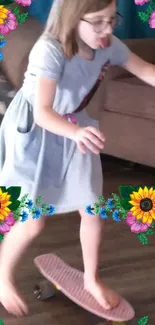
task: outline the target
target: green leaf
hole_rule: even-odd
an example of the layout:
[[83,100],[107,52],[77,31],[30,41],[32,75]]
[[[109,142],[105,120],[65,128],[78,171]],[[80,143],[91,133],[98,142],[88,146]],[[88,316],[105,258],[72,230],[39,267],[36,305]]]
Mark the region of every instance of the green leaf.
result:
[[99,208],[99,204],[96,202],[95,201],[94,206],[95,208]]
[[19,198],[21,191],[21,187],[15,186],[13,187],[7,188],[7,190],[5,191],[7,191],[10,196],[11,194],[11,200],[12,202],[17,200]]
[[0,188],[3,193],[6,192],[7,192],[6,187],[2,187],[4,186],[0,187]]
[[146,11],[149,16],[151,13],[152,13],[153,9],[152,5],[150,5],[148,6]]
[[124,210],[129,211],[130,210],[132,206],[131,205],[128,201],[128,199],[124,199],[122,200],[121,201],[121,208],[122,206]]
[[0,232],[0,243],[4,238],[4,234],[1,234]]
[[28,200],[29,198],[29,194],[25,194],[21,199],[21,204],[25,204]]
[[41,207],[43,209],[47,210],[48,208],[48,204],[47,203],[43,203]]
[[0,38],[1,40],[4,39],[4,35],[0,34]]
[[148,244],[148,239],[144,233],[139,233],[137,236],[140,242],[144,245]]
[[151,228],[147,230],[148,231],[144,233],[147,235],[150,235],[154,234],[153,228],[152,230]]
[[140,19],[144,22],[148,22],[149,18],[149,15],[143,12],[138,12],[138,15]]
[[36,211],[36,207],[34,206],[33,205],[31,212],[34,214]]
[[153,221],[152,226],[152,228],[155,228],[155,221]]
[[138,322],[137,325],[147,325],[149,317],[147,316],[142,317]]
[[19,7],[15,7],[13,10],[13,12],[16,16],[17,15],[20,13]]
[[106,214],[110,214],[112,210],[106,206],[105,209]]
[[20,24],[24,23],[27,19],[28,17],[28,13],[23,13],[19,15],[15,18],[17,18],[17,22]]
[[98,200],[99,198],[99,203],[100,201],[103,205],[105,202],[105,198],[103,196],[99,196]]
[[0,5],[5,5],[5,8],[8,4],[9,5],[14,3],[14,0],[0,0]]
[[14,202],[9,206],[9,208],[12,212],[17,210],[20,205],[20,201],[18,200]]
[[142,186],[138,185],[134,185],[133,187],[133,191],[136,192],[138,192],[140,187]]
[[120,216],[122,220],[125,220],[127,217],[127,212],[125,211],[120,211]]
[[36,200],[36,204],[40,204],[43,198],[40,196],[38,196]]
[[120,202],[120,198],[117,194],[113,193],[112,194],[113,200],[116,202]]
[[100,209],[101,208],[95,208],[94,211],[95,214],[98,215],[99,215]]
[[125,186],[120,186],[119,189],[120,194],[123,199],[127,199],[130,200],[130,195],[134,190],[135,189],[131,186],[127,185]]
[[13,214],[16,221],[18,221],[20,217],[20,214],[19,214],[15,212],[14,214]]
[[47,209],[45,209],[41,208],[42,214],[43,215],[45,216],[47,212]]

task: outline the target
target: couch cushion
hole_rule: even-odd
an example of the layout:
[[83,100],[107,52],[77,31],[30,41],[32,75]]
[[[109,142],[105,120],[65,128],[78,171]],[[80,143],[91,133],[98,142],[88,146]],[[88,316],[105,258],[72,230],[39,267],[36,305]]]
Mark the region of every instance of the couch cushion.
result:
[[115,81],[109,79],[108,90],[108,94],[106,103],[105,108],[106,111],[114,112],[127,115],[132,116],[151,119],[155,120],[155,91],[153,87],[147,85],[143,82],[134,77],[130,78],[126,78]]
[[17,89],[21,87],[23,80],[25,71],[27,67],[28,60],[28,56],[30,51],[37,39],[40,35],[43,29],[40,23],[36,20],[30,17],[29,17],[27,21],[23,24],[19,24],[16,30],[6,36],[7,44],[3,49],[4,57],[1,64],[1,68],[3,72],[9,80],[13,85]]

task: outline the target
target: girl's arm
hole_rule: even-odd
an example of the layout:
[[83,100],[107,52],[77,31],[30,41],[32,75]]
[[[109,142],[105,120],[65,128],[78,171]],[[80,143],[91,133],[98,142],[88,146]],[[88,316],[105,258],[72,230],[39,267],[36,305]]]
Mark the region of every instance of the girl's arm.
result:
[[41,77],[37,80],[36,85],[35,97],[34,110],[34,119],[36,123],[37,124],[41,127],[49,131],[50,132],[60,136],[64,136],[73,140],[75,139],[75,134],[76,132],[80,127],[67,121],[67,120],[52,109],[56,92],[56,87],[57,81],[46,78]]
[[155,65],[149,63],[145,61],[135,54],[131,52],[128,60],[126,64],[125,62],[124,68],[136,76],[143,81],[150,85],[155,87]]

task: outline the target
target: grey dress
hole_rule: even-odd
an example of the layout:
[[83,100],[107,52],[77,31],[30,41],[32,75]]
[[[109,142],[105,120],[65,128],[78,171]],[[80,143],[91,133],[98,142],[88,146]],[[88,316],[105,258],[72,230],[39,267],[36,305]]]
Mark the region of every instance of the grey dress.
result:
[[[100,156],[89,152],[84,155],[78,150],[75,142],[65,137],[58,136],[36,125],[33,118],[33,110],[36,79],[39,77],[44,77],[57,80],[57,86],[53,109],[62,115],[75,112],[98,78],[102,67],[108,59],[112,65],[123,65],[128,59],[130,51],[122,42],[113,36],[112,46],[106,49],[97,50],[93,61],[87,61],[75,55],[72,60],[68,61],[64,56],[60,44],[56,41],[47,41],[40,38],[35,45],[30,54],[28,67],[22,88],[18,92],[9,106],[2,123],[0,130],[0,186],[22,186],[22,195],[29,193],[29,197],[33,200],[40,195],[43,197],[45,202],[55,205],[57,213],[69,212],[83,208],[90,204],[93,204],[102,192],[102,173],[100,160]],[[77,120],[81,127],[92,126],[98,128],[99,124],[97,120],[91,119],[85,109],[78,113],[75,113]]]

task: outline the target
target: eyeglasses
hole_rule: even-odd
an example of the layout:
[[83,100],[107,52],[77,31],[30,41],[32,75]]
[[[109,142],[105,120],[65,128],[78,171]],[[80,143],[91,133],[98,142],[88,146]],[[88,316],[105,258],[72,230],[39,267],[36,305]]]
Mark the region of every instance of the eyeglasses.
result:
[[103,32],[105,29],[106,31],[106,29],[109,24],[111,25],[113,29],[121,25],[123,21],[123,16],[121,14],[117,13],[116,14],[113,18],[112,17],[110,21],[100,20],[99,20],[95,22],[90,22],[90,21],[85,19],[81,19],[81,21],[84,21],[90,24],[90,26],[91,24],[93,28],[95,32],[95,33],[99,34]]

